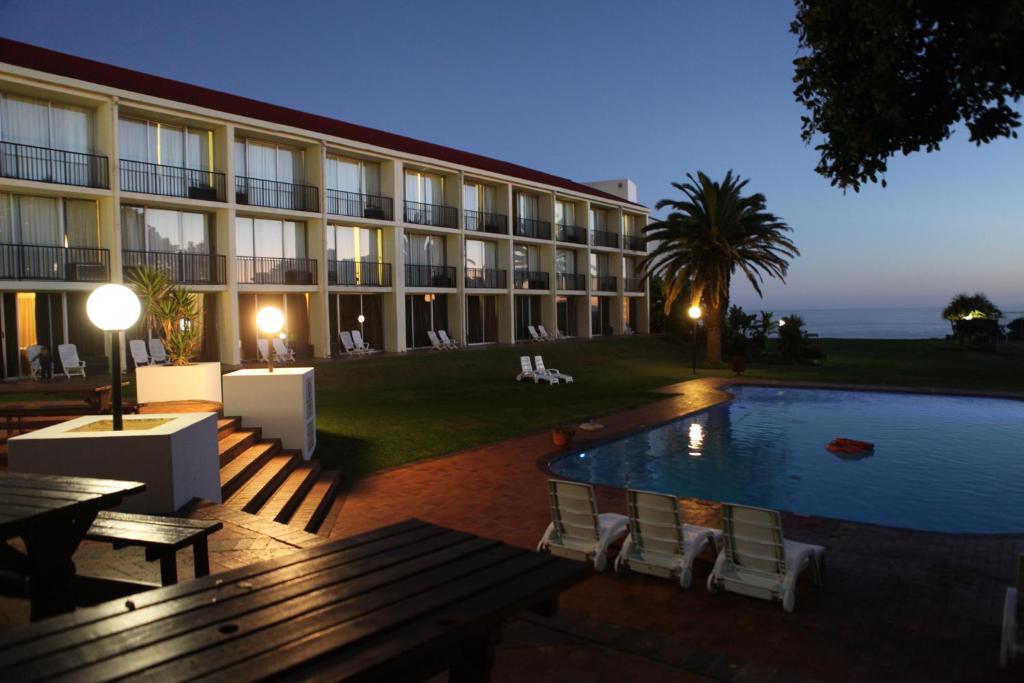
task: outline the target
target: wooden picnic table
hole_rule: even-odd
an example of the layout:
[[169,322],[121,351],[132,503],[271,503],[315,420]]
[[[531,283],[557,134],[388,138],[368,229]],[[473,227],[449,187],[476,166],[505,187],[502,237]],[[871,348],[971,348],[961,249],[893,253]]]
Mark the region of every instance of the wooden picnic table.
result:
[[133,676],[158,681],[303,679],[308,680],[422,680],[448,668],[454,681],[487,681],[504,620],[524,609],[554,610],[559,592],[590,574],[589,565],[525,550],[413,519],[388,527],[223,573],[141,593],[0,633],[0,681],[29,681],[55,677],[97,682]]
[[[102,479],[9,472],[0,473],[0,567],[29,578],[32,598],[32,615],[34,619],[73,609],[75,596],[73,591],[74,563],[70,559],[92,524],[99,511],[117,506],[125,496],[141,492],[145,489],[144,483]],[[16,536],[22,539],[25,549],[23,554],[7,542]]]

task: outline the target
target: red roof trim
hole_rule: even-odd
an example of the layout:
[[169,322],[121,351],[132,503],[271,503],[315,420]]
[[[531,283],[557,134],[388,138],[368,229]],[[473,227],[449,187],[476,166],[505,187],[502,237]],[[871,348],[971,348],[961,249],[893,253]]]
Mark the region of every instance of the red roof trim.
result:
[[255,100],[95,61],[0,37],[0,62],[175,101],[357,141],[404,153],[417,155],[548,185],[620,203],[629,204],[647,210],[643,206],[571,180],[507,162],[404,136]]

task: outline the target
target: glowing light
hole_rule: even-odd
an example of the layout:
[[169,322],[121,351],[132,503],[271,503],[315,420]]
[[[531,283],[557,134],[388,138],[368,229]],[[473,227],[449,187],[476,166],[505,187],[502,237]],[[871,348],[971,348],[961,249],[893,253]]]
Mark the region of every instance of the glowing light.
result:
[[689,452],[691,456],[700,456],[704,438],[703,426],[699,423],[695,422],[690,425],[688,433],[689,437]]
[[283,328],[284,322],[284,317],[281,311],[274,307],[265,307],[258,312],[256,318],[257,327],[263,332],[269,335],[276,334]]
[[138,298],[132,290],[122,285],[116,284],[108,284],[95,289],[88,297],[86,309],[89,320],[98,328],[105,331],[119,331],[124,330],[132,326],[138,318],[140,313],[140,303]]
[[363,324],[365,321],[365,316],[362,314],[360,314],[357,319],[357,321],[361,324]]
[[778,324],[779,324],[779,327],[781,327],[785,326],[786,322],[786,320],[785,319],[781,319]]
[[696,320],[700,319],[702,314],[702,310],[700,306],[695,305],[688,308],[688,315],[691,319]]

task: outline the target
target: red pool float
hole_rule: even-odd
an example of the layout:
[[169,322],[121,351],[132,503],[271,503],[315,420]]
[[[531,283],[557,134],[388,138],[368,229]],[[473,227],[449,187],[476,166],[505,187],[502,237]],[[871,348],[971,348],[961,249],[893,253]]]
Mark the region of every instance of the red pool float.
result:
[[837,437],[826,446],[827,450],[833,453],[840,453],[853,454],[869,452],[874,450],[874,444],[868,442],[845,438]]

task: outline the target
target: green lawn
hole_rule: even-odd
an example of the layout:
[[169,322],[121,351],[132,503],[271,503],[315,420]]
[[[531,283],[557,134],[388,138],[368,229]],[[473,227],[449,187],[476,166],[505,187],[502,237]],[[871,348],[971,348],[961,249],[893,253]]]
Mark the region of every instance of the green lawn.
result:
[[[448,352],[429,352],[346,361],[317,363],[318,455],[325,465],[355,477],[383,468],[466,449],[567,422],[640,405],[661,397],[652,390],[691,377],[689,349],[672,338],[635,337]],[[883,341],[821,340],[829,359],[821,365],[754,364],[746,373],[747,377],[954,388],[1024,390],[1024,356],[971,353],[943,341]],[[520,353],[543,353],[547,365],[576,376],[576,383],[554,387],[514,382]],[[725,368],[699,371],[701,376],[730,376]]]

